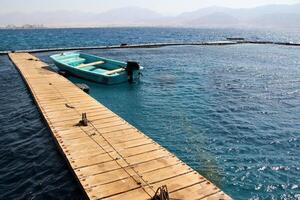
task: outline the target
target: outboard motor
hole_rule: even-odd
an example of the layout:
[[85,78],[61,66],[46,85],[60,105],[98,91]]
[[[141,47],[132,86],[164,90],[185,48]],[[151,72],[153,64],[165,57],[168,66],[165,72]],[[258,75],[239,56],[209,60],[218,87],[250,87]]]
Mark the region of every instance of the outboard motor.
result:
[[127,61],[127,65],[125,69],[126,72],[127,70],[128,78],[129,83],[132,83],[133,81],[133,72],[139,70],[140,68],[139,63],[135,61]]

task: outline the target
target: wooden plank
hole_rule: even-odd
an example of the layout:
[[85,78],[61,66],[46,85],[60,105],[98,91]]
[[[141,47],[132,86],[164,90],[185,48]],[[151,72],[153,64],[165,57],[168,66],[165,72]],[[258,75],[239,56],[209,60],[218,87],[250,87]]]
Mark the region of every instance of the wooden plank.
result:
[[[68,80],[48,69],[47,65],[28,53],[11,53],[9,56],[21,73],[28,86],[58,145],[86,194],[91,199],[138,199],[143,200],[150,199],[154,194],[157,188],[163,185],[167,185],[170,193],[170,197],[174,199],[205,199],[209,200],[222,199],[231,199],[218,188],[198,173],[189,167],[172,154],[107,108],[81,90]],[[77,126],[83,112],[87,113],[88,121],[88,126]]]
[[153,143],[148,143],[150,144],[146,144],[141,146],[137,146],[132,148],[128,148],[123,150],[119,150],[119,153],[124,157],[129,157],[138,155],[151,152],[157,150],[161,149],[162,148],[158,145]]
[[131,190],[127,192],[119,194],[119,195],[112,196],[112,197],[105,198],[103,199],[112,200],[121,200],[119,199],[126,200],[142,200],[149,199],[152,197],[146,193],[145,194],[145,190],[141,188],[138,189],[132,190]]
[[129,166],[123,162],[123,164],[117,163],[119,162],[111,161],[109,162],[101,163],[94,165],[84,167],[77,169],[78,172],[81,177],[85,177],[88,176],[93,177],[92,175],[100,174],[103,173],[111,171],[118,169],[120,169],[123,167]]
[[150,160],[145,162],[142,162],[131,166],[135,169],[134,170],[142,174],[146,173],[147,172],[156,171],[156,170],[171,166],[175,165],[179,163],[182,163],[179,159],[173,156],[168,156],[170,155],[163,157],[155,159]]
[[152,184],[152,187],[157,188],[161,186],[162,185],[167,185],[169,193],[172,193],[179,190],[190,187],[194,185],[203,183],[205,182],[205,178],[201,176],[194,172],[188,172],[190,173],[185,173],[181,175],[172,177],[172,178]]
[[210,188],[210,184],[207,183],[209,182],[204,182],[185,188],[172,193],[171,191],[170,196],[170,198],[173,199],[188,199],[195,200],[202,199],[206,200],[211,199],[220,199],[224,200],[231,199],[230,197],[222,192],[216,187],[215,186],[211,187]]
[[[132,179],[124,179],[118,181],[90,188],[87,189],[90,199],[99,199],[112,197],[119,194],[125,193],[132,190],[136,189],[141,188],[141,185],[134,180]],[[147,194],[146,192],[143,193]]]
[[[114,182],[125,179],[131,176],[132,172],[133,173],[131,169],[129,168],[127,169],[121,168],[115,170],[103,173],[98,174],[91,176],[86,177],[82,182],[84,183],[82,184],[86,184],[86,187],[92,187],[100,185],[108,184],[109,183]],[[131,170],[131,172],[127,172],[130,170]]]
[[93,165],[103,163],[114,160],[115,159],[111,157],[107,154],[100,154],[100,155],[93,156],[95,155],[90,155],[86,157],[77,159],[76,160],[72,160],[71,162],[75,168],[79,168]]
[[183,163],[178,163],[180,164],[173,165],[163,168],[153,171],[148,172],[143,174],[143,178],[144,178],[147,180],[151,180],[150,184],[160,182],[163,180],[166,180],[174,177],[188,173],[194,171]]

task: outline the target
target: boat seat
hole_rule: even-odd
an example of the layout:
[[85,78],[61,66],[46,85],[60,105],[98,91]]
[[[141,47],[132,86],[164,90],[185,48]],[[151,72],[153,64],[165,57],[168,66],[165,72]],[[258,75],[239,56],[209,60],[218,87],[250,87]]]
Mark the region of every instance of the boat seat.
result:
[[84,62],[85,60],[86,59],[77,57],[73,58],[75,57],[71,58],[73,57],[69,58],[60,59],[61,62],[67,63],[74,62],[78,62],[83,61]]
[[125,68],[119,68],[117,69],[108,71],[103,74],[107,75],[110,75],[121,72],[125,71]]
[[77,68],[82,68],[86,67],[91,66],[102,64],[104,64],[104,61],[95,61],[97,62],[88,63],[84,64],[84,63],[77,66]]

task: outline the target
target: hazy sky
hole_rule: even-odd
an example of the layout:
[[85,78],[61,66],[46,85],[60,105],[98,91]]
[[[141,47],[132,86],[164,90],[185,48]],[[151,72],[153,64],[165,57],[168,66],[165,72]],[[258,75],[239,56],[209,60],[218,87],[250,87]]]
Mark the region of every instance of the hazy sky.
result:
[[300,0],[0,0],[0,13],[15,12],[23,12],[42,11],[65,10],[77,10],[93,12],[100,12],[115,8],[125,7],[130,6],[135,6],[147,8],[154,10],[161,13],[170,14],[176,14],[185,11],[191,11],[199,8],[216,5],[219,6],[223,6],[235,8],[242,8],[253,7],[268,4],[287,4],[300,3]]

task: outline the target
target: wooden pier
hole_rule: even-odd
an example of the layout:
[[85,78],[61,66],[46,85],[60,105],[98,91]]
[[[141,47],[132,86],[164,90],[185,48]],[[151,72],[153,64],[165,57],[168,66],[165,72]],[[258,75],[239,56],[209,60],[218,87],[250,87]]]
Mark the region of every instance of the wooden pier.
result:
[[[10,53],[9,57],[19,70],[28,86],[39,109],[47,123],[59,148],[66,159],[72,171],[89,199],[119,199],[130,200],[134,199],[141,200],[151,199],[159,187],[166,185],[171,199],[194,199],[219,200],[232,199],[212,183],[191,168],[161,146],[84,92],[67,79],[50,70],[47,65],[29,53]],[[88,126],[78,124],[82,117],[82,113],[87,113]]]

